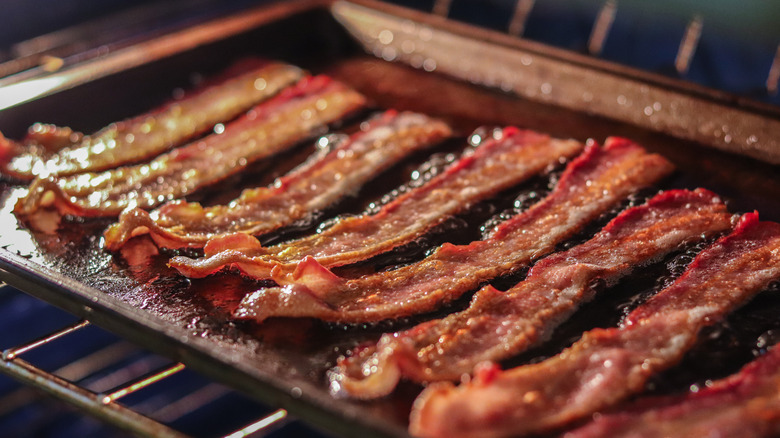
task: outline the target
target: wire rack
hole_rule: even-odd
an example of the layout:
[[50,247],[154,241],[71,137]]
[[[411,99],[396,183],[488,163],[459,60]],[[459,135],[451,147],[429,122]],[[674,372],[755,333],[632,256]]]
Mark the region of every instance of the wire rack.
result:
[[[77,408],[79,413],[86,413],[132,434],[151,437],[220,436],[232,438],[273,434],[287,437],[301,432],[300,425],[283,409],[270,409],[247,399],[241,399],[242,411],[254,414],[254,418],[220,416],[223,428],[234,427],[225,433],[209,430],[181,431],[194,428],[192,418],[218,399],[236,395],[235,391],[201,378],[199,385],[185,390],[171,389],[171,382],[188,371],[184,363],[172,363],[163,357],[143,352],[131,344],[107,334],[98,335],[111,338],[84,352],[74,351],[74,345],[80,344],[80,338],[97,329],[86,320],[70,321],[60,316],[52,320],[40,321],[41,316],[34,316],[36,328],[58,325],[39,336],[13,335],[2,338],[13,345],[0,345],[3,350],[0,371],[25,385],[20,387],[8,385],[0,386],[0,418],[7,418],[39,398],[42,392]],[[82,56],[75,59],[80,62],[91,54],[99,55],[99,49],[89,49],[73,44],[67,47],[46,44],[47,39],[40,39],[37,45],[17,46],[16,59],[0,65],[0,85],[7,84],[58,68],[74,54],[68,51],[81,50]],[[617,0],[606,0],[597,11],[582,51],[594,56],[601,56],[613,30],[619,5]],[[704,23],[700,16],[693,16],[688,22],[677,47],[672,64],[676,75],[683,76],[689,71],[701,39]],[[526,36],[537,0],[517,0],[502,30],[515,37]],[[780,45],[765,76],[762,93],[770,98],[777,95],[780,78]],[[450,19],[459,0],[436,0],[429,5],[430,13]],[[18,291],[0,282],[0,308],[8,314],[10,299],[21,299]],[[78,356],[47,371],[52,352],[64,349]],[[155,402],[154,397],[138,397],[160,387],[167,395],[164,402]],[[4,323],[6,332],[19,330],[24,321],[17,322],[12,319]],[[104,20],[103,26],[116,26],[120,18]],[[312,430],[304,429],[306,435],[315,434]],[[102,48],[110,42],[100,41]]]
[[[20,382],[24,386],[3,385],[0,390],[0,418],[12,416],[40,399],[39,395],[43,393],[65,402],[78,410],[138,436],[151,437],[184,437],[192,435],[177,430],[169,425],[191,421],[186,418],[198,414],[219,400],[236,396],[233,391],[221,385],[191,376],[181,376],[188,371],[183,363],[172,363],[165,358],[144,351],[91,325],[89,321],[79,320],[15,346],[4,346],[0,363],[0,372]],[[251,420],[221,417],[213,421],[225,421],[215,429],[229,428],[232,423],[244,421],[228,432],[208,435],[235,438],[253,436],[265,436],[273,432],[278,432],[292,421],[284,409],[270,409],[248,400],[240,400],[241,409],[257,416]],[[9,310],[11,300],[26,302],[33,300],[8,285],[0,284],[0,302]],[[55,365],[51,372],[44,369],[53,364],[52,355],[77,356],[65,364]],[[28,310],[27,314],[49,317],[58,310],[38,308]],[[88,346],[92,351],[74,351],[74,344]],[[29,424],[24,427],[32,434],[37,434],[35,425]],[[54,320],[68,320],[68,315],[55,315]],[[183,377],[184,385],[173,382],[177,375]],[[15,430],[6,423],[8,434]],[[204,436],[201,432],[193,435]]]

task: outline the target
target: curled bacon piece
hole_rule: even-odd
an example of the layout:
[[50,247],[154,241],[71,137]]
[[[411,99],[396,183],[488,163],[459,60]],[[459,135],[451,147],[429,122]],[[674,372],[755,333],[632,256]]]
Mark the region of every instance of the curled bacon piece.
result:
[[458,297],[486,281],[513,270],[553,250],[555,245],[627,195],[654,182],[671,171],[671,164],[660,156],[646,153],[641,147],[623,139],[609,139],[604,149],[591,144],[582,155],[570,163],[553,192],[528,210],[497,226],[487,239],[460,246],[445,244],[432,255],[420,262],[392,271],[382,272],[348,281],[338,277],[308,256],[291,275],[273,275],[274,280],[284,286],[259,290],[245,297],[234,315],[239,318],[261,321],[270,316],[311,317],[340,322],[363,322],[394,318],[427,312]]
[[413,435],[429,437],[456,436],[513,436],[538,433],[560,427],[617,403],[629,395],[641,391],[649,376],[675,365],[694,343],[701,328],[715,323],[780,276],[780,223],[759,222],[757,212],[743,215],[732,234],[722,238],[699,254],[678,280],[629,314],[618,328],[588,330],[579,341],[558,355],[539,363],[502,371],[493,365],[483,365],[471,382],[456,387],[448,382],[437,382],[425,389],[415,402],[411,417],[410,430]]
[[108,229],[105,235],[106,249],[117,250],[132,236],[148,232],[158,246],[170,248],[201,247],[210,239],[231,233],[262,234],[292,223],[328,206],[352,192],[378,173],[415,151],[431,145],[450,135],[452,130],[444,123],[416,113],[389,111],[369,123],[365,128],[328,152],[323,151],[298,168],[275,182],[272,186],[245,190],[238,198],[225,205],[204,208],[198,203],[176,201],[167,204],[152,213],[137,208],[123,212],[118,222]]
[[19,180],[29,180],[33,175],[15,174],[8,169],[9,163],[13,160],[22,157],[29,157],[30,163],[34,160],[42,161],[43,157],[48,157],[57,151],[81,141],[83,134],[75,132],[68,128],[47,124],[36,123],[28,129],[28,133],[21,143],[6,138],[0,132],[0,177],[6,175]]
[[241,118],[225,126],[223,132],[213,134],[201,140],[159,156],[148,163],[114,169],[100,173],[86,173],[64,177],[52,177],[35,180],[28,189],[28,194],[15,205],[15,214],[33,214],[39,207],[52,204],[63,214],[82,216],[115,216],[128,207],[151,208],[164,202],[178,198],[219,181],[246,168],[249,164],[279,152],[312,135],[315,131],[364,105],[366,98],[342,84],[323,76],[301,80],[296,86],[287,89],[276,97],[255,107]]
[[[110,125],[92,135],[82,136],[67,129],[41,124],[33,125],[27,140],[41,146],[41,152],[34,147],[24,148],[17,154],[0,154],[0,172],[25,180],[53,175],[63,176],[87,172],[95,172],[146,159],[157,155],[184,141],[213,128],[216,123],[229,121],[258,103],[267,99],[305,76],[303,70],[290,65],[274,62],[255,62],[251,66],[247,63],[226,72],[223,79],[191,93],[180,100],[170,102],[148,113]],[[53,154],[47,153],[53,149],[60,149]]]
[[675,397],[661,397],[642,400],[624,410],[600,416],[590,423],[566,434],[563,438],[632,437],[656,438],[719,437],[772,437],[780,434],[780,348],[775,347],[763,356],[746,365],[741,371],[727,378],[715,382],[697,392]]
[[371,398],[385,395],[392,391],[401,375],[416,381],[457,380],[463,373],[470,373],[478,363],[488,360],[497,361],[519,353],[547,338],[554,328],[573,313],[580,304],[592,298],[591,282],[598,279],[613,283],[636,267],[665,255],[687,242],[695,241],[729,228],[731,216],[717,195],[702,189],[694,191],[674,190],[657,195],[644,205],[628,209],[614,219],[592,239],[567,251],[548,256],[533,267],[526,279],[503,293],[488,285],[478,291],[467,309],[439,320],[429,321],[403,332],[383,335],[378,344],[358,350],[353,356],[342,360],[331,376],[331,389],[337,393],[360,398]]
[[426,183],[403,194],[383,207],[377,213],[345,218],[320,233],[266,248],[261,247],[256,240],[235,236],[212,240],[205,247],[205,258],[198,260],[182,257],[173,258],[170,265],[187,277],[204,277],[228,265],[236,266],[247,275],[258,278],[269,278],[271,269],[276,267],[278,276],[280,272],[292,273],[304,257],[313,256],[321,266],[330,268],[361,261],[406,243],[443,221],[448,217],[493,194],[530,178],[562,157],[570,157],[582,150],[582,144],[572,140],[560,140],[530,131],[521,131],[514,128],[505,128],[500,137],[487,140],[475,149],[469,149],[462,158]]

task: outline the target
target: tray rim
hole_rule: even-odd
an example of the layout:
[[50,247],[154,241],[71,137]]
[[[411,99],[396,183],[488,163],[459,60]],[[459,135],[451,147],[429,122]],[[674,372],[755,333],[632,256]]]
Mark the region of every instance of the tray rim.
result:
[[638,79],[645,83],[656,84],[675,89],[680,92],[742,107],[773,117],[780,117],[780,106],[762,102],[730,92],[724,91],[676,78],[565,49],[521,37],[517,37],[501,31],[484,28],[425,12],[375,0],[329,0],[336,7],[343,3],[357,5],[392,15],[402,16],[457,34],[500,45],[524,50],[543,57],[555,59],[601,71],[612,73],[630,79]]
[[[374,5],[372,0],[336,0],[331,8],[337,19],[364,45],[364,49],[378,57],[384,57],[384,49],[392,49],[396,55],[392,59],[407,64],[414,63],[414,57],[425,57],[438,62],[434,69],[452,77],[509,93],[527,99],[614,120],[729,152],[743,155],[773,164],[780,164],[780,108],[696,84],[512,36],[498,32],[387,4]],[[405,37],[419,35],[432,29],[439,33],[425,43],[431,47],[406,52],[397,41]],[[422,24],[422,28],[410,29],[402,23],[393,22],[393,17],[405,17],[412,22]],[[393,36],[390,44],[378,37],[380,29],[387,29]],[[477,59],[483,62],[470,65],[462,60]],[[655,109],[655,105],[663,102],[662,109]],[[513,81],[517,75],[522,75],[521,81]],[[588,82],[588,89],[579,86]],[[506,89],[502,81],[510,82]]]

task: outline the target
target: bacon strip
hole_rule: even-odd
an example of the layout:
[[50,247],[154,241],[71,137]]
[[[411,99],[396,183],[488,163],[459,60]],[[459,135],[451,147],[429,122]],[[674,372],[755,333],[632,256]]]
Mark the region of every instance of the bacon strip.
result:
[[360,398],[371,398],[385,395],[392,391],[401,375],[416,381],[457,380],[463,373],[470,373],[478,363],[488,360],[497,361],[519,353],[546,339],[555,327],[570,316],[580,304],[591,299],[594,293],[590,286],[597,278],[612,284],[637,266],[659,258],[687,242],[701,240],[707,236],[730,228],[731,222],[725,206],[714,193],[700,189],[695,191],[675,190],[657,195],[644,205],[626,210],[614,219],[592,239],[567,251],[550,255],[536,264],[524,280],[504,293],[488,285],[478,291],[467,309],[439,320],[429,321],[403,332],[383,335],[378,344],[360,349],[352,356],[341,361],[331,376],[331,389],[338,393]]
[[[19,179],[25,180],[52,175],[64,176],[86,172],[95,172],[146,159],[157,155],[184,141],[209,130],[217,123],[231,120],[254,105],[269,98],[284,88],[300,80],[306,74],[300,69],[290,65],[274,62],[253,62],[250,70],[248,64],[234,68],[232,72],[226,72],[224,79],[192,93],[180,100],[170,102],[148,113],[110,125],[90,136],[82,137],[69,129],[37,124],[27,139],[41,144],[43,151],[33,148],[24,148],[18,155],[0,154],[0,171]],[[57,148],[61,149],[52,155],[45,152]],[[66,142],[71,139],[77,142],[65,146]],[[243,72],[235,74],[239,67]]]
[[292,273],[303,258],[312,256],[323,266],[330,268],[364,260],[409,242],[452,215],[485,198],[528,179],[562,157],[570,157],[582,150],[582,144],[572,140],[560,140],[530,131],[520,131],[514,128],[505,128],[500,138],[487,140],[475,149],[469,149],[460,160],[426,183],[405,193],[386,205],[376,214],[345,218],[320,233],[266,248],[261,247],[256,240],[235,236],[212,240],[205,247],[205,258],[197,260],[184,257],[173,258],[170,264],[185,276],[201,278],[229,265],[236,266],[247,275],[257,278],[269,278],[271,269],[277,266],[277,272]]
[[566,434],[564,438],[629,437],[663,438],[712,437],[742,436],[747,437],[770,437],[780,435],[780,348],[775,347],[768,353],[745,366],[739,373],[718,381],[698,392],[676,397],[661,397],[642,400],[628,408],[618,412],[602,415],[587,425]]
[[79,216],[115,216],[128,207],[151,208],[164,202],[178,198],[219,181],[246,168],[249,164],[279,152],[312,135],[315,131],[364,105],[366,98],[342,84],[323,76],[301,80],[296,86],[287,89],[275,98],[257,106],[241,118],[225,126],[224,131],[164,154],[147,163],[96,173],[88,173],[56,178],[36,179],[29,188],[27,196],[19,200],[15,207],[15,212],[22,215],[34,213],[40,206],[53,204],[61,213]]
[[604,149],[591,144],[582,155],[570,163],[555,190],[541,202],[495,228],[489,238],[461,246],[445,244],[432,255],[422,261],[394,271],[383,272],[349,281],[336,276],[310,257],[306,258],[292,275],[273,275],[274,280],[284,286],[260,290],[245,297],[234,315],[239,318],[261,321],[270,316],[311,317],[340,322],[361,322],[395,318],[430,311],[476,287],[481,283],[518,268],[554,249],[555,245],[627,195],[654,182],[671,171],[671,164],[660,156],[648,154],[640,147],[626,140],[610,139]]
[[628,315],[618,328],[591,330],[572,346],[549,360],[502,372],[492,365],[486,365],[470,383],[456,387],[448,382],[437,382],[428,387],[417,399],[411,417],[410,430],[413,435],[429,437],[454,436],[512,436],[537,433],[560,427],[617,403],[631,394],[641,391],[650,376],[677,363],[694,343],[701,328],[717,322],[780,276],[780,223],[759,222],[757,212],[743,215],[733,233],[718,241],[700,254],[677,281]]
[[262,234],[292,223],[325,208],[360,187],[372,177],[413,152],[435,143],[452,134],[450,128],[444,123],[416,113],[389,111],[371,122],[364,129],[328,152],[324,151],[287,175],[279,179],[271,186],[246,190],[228,205],[221,205],[204,208],[200,204],[177,201],[165,205],[151,214],[139,208],[123,211],[118,222],[108,229],[105,235],[106,249],[117,250],[132,236],[148,232],[159,247],[172,248],[200,248],[210,239],[231,233]]

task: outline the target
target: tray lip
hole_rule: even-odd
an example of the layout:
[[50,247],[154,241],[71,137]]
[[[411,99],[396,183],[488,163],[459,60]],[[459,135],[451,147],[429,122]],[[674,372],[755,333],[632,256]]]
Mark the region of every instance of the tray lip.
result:
[[92,58],[66,66],[60,70],[49,72],[44,71],[37,75],[29,76],[23,71],[4,78],[0,78],[0,112],[46,96],[163,59],[176,54],[196,49],[201,45],[217,42],[229,37],[308,10],[327,9],[333,0],[289,0],[275,2],[236,13],[231,13],[165,34],[159,35],[126,47],[122,47],[105,55]]
[[658,73],[647,71],[608,60],[549,45],[521,37],[516,37],[497,30],[482,28],[474,25],[425,12],[375,0],[331,0],[332,8],[342,4],[356,5],[387,14],[405,18],[465,37],[505,47],[522,50],[538,56],[614,75],[626,79],[658,86],[680,93],[706,99],[713,102],[749,111],[769,117],[780,119],[780,106],[762,102],[730,92],[720,90]]
[[[502,91],[526,99],[583,113],[607,118],[735,154],[743,155],[775,165],[780,164],[780,108],[695,84],[553,47],[487,29],[389,5],[374,6],[374,0],[337,0],[331,7],[332,13],[365,48],[376,56],[427,69],[422,60],[429,57],[434,63],[432,69],[447,76],[488,88]],[[420,39],[427,42],[409,51],[399,45],[405,38]],[[398,35],[386,42],[378,38],[383,28]],[[388,58],[384,54],[387,49],[392,49]]]
[[258,359],[242,349],[224,351],[218,341],[206,339],[191,334],[185,327],[172,324],[157,316],[128,304],[95,288],[0,247],[0,281],[75,315],[165,357],[182,362],[189,368],[230,386],[274,407],[287,409],[293,415],[303,412],[302,419],[346,437],[361,437],[368,433],[372,436],[385,437],[409,436],[406,431],[381,418],[365,415],[362,409],[342,404],[342,410],[332,410],[324,397],[312,396],[309,391],[301,390],[299,383],[289,382],[250,364]]
[[[28,259],[0,246],[0,280],[28,294],[58,307],[163,356],[183,362],[190,368],[278,408],[288,409],[292,415],[301,417],[315,425],[344,436],[361,437],[366,435],[386,437],[408,436],[406,430],[380,417],[367,416],[362,408],[341,404],[341,409],[333,409],[330,396],[314,397],[310,391],[300,391],[303,382],[289,382],[251,364],[256,358],[243,349],[224,351],[219,342],[192,335],[185,327],[172,324],[155,315],[135,307],[65,274],[59,273],[47,266]],[[290,17],[314,10],[328,11],[333,0],[295,0],[287,2],[279,2],[250,9],[255,24],[223,34],[209,42],[216,41]],[[99,76],[90,76],[86,81],[69,83],[57,92],[164,58],[146,57],[141,63],[128,65]],[[107,61],[103,57],[75,65],[74,68],[87,68]],[[225,23],[242,13],[236,13],[201,24]],[[144,43],[121,50],[120,55],[127,51],[143,49]],[[173,54],[195,49],[197,46],[187,45]],[[110,67],[117,65],[109,58],[107,63]],[[35,99],[45,97],[49,94],[40,94]],[[67,70],[54,74],[67,74]]]

